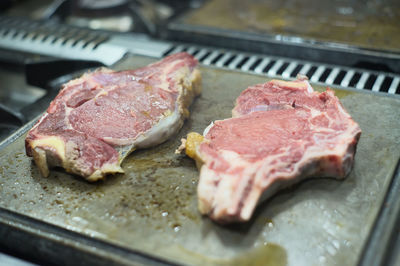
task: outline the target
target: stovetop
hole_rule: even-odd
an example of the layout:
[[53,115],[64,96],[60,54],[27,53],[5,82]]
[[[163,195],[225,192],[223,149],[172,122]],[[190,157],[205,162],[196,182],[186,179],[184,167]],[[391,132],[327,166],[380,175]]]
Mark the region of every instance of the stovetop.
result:
[[[383,54],[379,51],[368,51],[339,46],[316,46],[312,48],[285,44],[285,40],[292,42],[279,32],[274,37],[273,41],[264,41],[254,37],[241,33],[224,31],[215,33],[206,28],[196,28],[188,27],[187,22],[205,23],[212,28],[215,21],[227,20],[226,16],[219,20],[215,17],[211,20],[204,22],[204,12],[213,2],[224,3],[224,1],[170,1],[166,0],[154,1],[88,1],[62,0],[58,1],[46,0],[13,0],[1,2],[0,24],[0,142],[19,128],[42,113],[57,93],[62,82],[88,69],[104,65],[111,67],[130,53],[157,58],[173,53],[184,51],[192,54],[205,66],[229,69],[271,77],[292,79],[299,73],[307,74],[312,82],[320,85],[357,90],[366,90],[372,93],[390,94],[395,97],[400,96],[400,61],[397,54]],[[232,24],[221,23],[220,28],[225,28]],[[253,27],[251,31],[263,32],[257,27]],[[232,40],[241,38],[246,41],[238,42]],[[249,9],[243,9],[242,13],[248,13]],[[350,12],[344,8],[341,12]],[[278,27],[279,31],[285,27]]]

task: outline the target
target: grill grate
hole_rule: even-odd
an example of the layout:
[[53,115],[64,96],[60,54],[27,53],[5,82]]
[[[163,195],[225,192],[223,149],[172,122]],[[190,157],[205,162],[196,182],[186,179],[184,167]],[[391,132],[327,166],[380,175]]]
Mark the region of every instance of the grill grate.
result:
[[108,34],[101,32],[90,31],[85,29],[76,28],[42,22],[36,22],[28,23],[24,20],[19,20],[14,18],[0,17],[0,35],[2,38],[6,38],[31,41],[44,42],[42,43],[48,42],[54,44],[58,43],[60,45],[68,45],[72,47],[77,46],[84,48],[88,47],[92,50],[94,50],[102,43],[106,42],[109,38]]
[[37,21],[27,20],[23,18],[0,16],[0,47],[2,48],[34,53],[50,56],[74,59],[99,61],[106,65],[110,65],[121,59],[126,52],[126,49],[109,45],[110,34],[103,32],[90,30],[82,28],[72,27],[66,25],[49,23],[45,21]]
[[305,61],[293,60],[285,58],[245,53],[229,50],[222,50],[205,47],[199,47],[192,45],[185,45],[182,44],[174,46],[165,53],[164,56],[179,52],[186,51],[194,56],[204,65],[243,71],[252,73],[263,74],[273,78],[284,78],[286,79],[295,78],[299,73],[307,75],[311,82],[327,86],[337,86],[341,87],[400,95],[400,75],[354,68],[345,67]]
[[219,49],[188,44],[173,45],[172,43],[145,39],[137,35],[133,36],[117,36],[106,32],[98,31],[58,24],[51,24],[44,21],[35,21],[12,17],[0,16],[0,47],[10,49],[32,52],[40,54],[72,59],[89,60],[95,60],[110,65],[121,59],[126,52],[155,57],[185,51],[193,55],[204,65],[266,75],[273,78],[277,77],[289,79],[295,78],[298,73],[307,75],[312,82],[322,85],[349,88],[400,95],[400,75],[396,74],[313,62],[309,61],[247,53],[224,49]]

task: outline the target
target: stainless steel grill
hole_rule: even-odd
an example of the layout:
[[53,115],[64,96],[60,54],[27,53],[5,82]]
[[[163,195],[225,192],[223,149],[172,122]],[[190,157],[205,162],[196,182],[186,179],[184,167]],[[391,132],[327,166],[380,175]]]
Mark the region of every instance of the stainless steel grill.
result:
[[61,58],[98,61],[106,65],[111,65],[117,62],[128,52],[155,57],[161,57],[164,52],[170,48],[171,44],[169,43],[151,40],[147,36],[140,34],[120,34],[97,30],[93,30],[66,25],[50,23],[46,21],[35,21],[23,18],[3,16],[0,16],[0,48],[9,49]]
[[174,53],[185,51],[195,56],[203,65],[229,69],[264,75],[274,78],[294,78],[300,73],[308,76],[311,82],[327,86],[331,86],[400,95],[400,76],[394,73],[374,71],[358,68],[327,64],[310,61],[259,54],[181,43],[175,44],[171,42],[150,39],[140,35],[119,35],[108,32],[85,29],[64,25],[58,25],[12,17],[0,17],[0,47],[24,51],[34,52],[45,55],[73,59],[82,59],[98,61],[106,65],[111,65],[119,60],[128,52],[157,58]]
[[229,69],[264,75],[274,78],[283,78],[288,79],[295,78],[298,73],[308,76],[311,82],[326,86],[331,86],[376,92],[386,93],[394,95],[400,95],[400,76],[392,73],[373,71],[357,68],[351,68],[342,66],[318,63],[309,61],[299,60],[258,54],[246,53],[238,51],[199,46],[181,44],[177,44],[170,48],[164,55],[167,55],[179,52],[185,51],[195,56],[203,65]]

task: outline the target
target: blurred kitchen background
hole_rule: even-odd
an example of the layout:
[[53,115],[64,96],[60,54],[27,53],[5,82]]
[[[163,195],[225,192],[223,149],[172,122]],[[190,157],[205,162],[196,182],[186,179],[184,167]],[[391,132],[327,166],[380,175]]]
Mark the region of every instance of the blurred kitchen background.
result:
[[2,14],[16,16],[27,17],[37,20],[52,20],[76,26],[122,32],[134,31],[147,33],[159,37],[168,37],[168,27],[172,22],[194,28],[200,27],[246,33],[256,33],[261,35],[276,36],[275,38],[288,38],[294,41],[325,42],[347,45],[376,50],[400,52],[400,1],[394,0],[355,0],[351,1],[341,0],[284,0],[280,1],[266,0],[251,0],[247,1],[235,0],[183,0],[177,1],[167,0],[4,0],[1,3]]

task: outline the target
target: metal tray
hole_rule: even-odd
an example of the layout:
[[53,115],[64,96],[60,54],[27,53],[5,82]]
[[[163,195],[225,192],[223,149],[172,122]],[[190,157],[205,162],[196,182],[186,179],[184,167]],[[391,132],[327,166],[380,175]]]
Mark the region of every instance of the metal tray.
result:
[[399,36],[400,29],[398,23],[400,6],[398,1],[390,0],[375,4],[373,9],[361,2],[356,1],[344,3],[338,1],[320,0],[290,0],[286,1],[256,0],[241,1],[237,0],[214,0],[204,2],[203,6],[191,10],[173,19],[167,24],[166,36],[171,40],[200,44],[273,55],[354,67],[358,67],[400,73],[400,51],[397,38],[392,36]]
[[[400,3],[395,0],[374,3],[374,9],[364,3],[358,1],[343,3],[337,1],[323,0],[289,0],[281,2],[270,0],[250,0],[246,1],[236,0],[213,0],[205,2],[202,6],[183,15],[181,19],[184,24],[203,26],[245,32],[283,36],[291,36],[304,39],[330,43],[335,43],[369,49],[400,52],[400,47],[398,46],[400,30],[397,23],[400,18]],[[393,39],[388,37],[394,35]]]
[[[127,173],[108,177],[105,181],[92,184],[55,169],[48,178],[40,176],[38,169],[24,153],[24,137],[32,122],[27,125],[0,145],[0,244],[51,263],[74,264],[170,264],[217,265],[356,265],[362,256],[371,252],[367,250],[363,253],[364,246],[375,239],[370,234],[376,226],[383,201],[388,199],[386,191],[392,187],[393,177],[400,154],[400,98],[347,90],[337,90],[337,94],[348,111],[359,124],[363,131],[358,147],[353,171],[346,180],[320,179],[309,180],[279,193],[272,198],[260,204],[250,223],[221,226],[200,215],[197,210],[196,188],[198,179],[198,172],[193,161],[185,156],[173,154],[181,138],[191,131],[201,132],[213,120],[229,117],[236,97],[249,85],[265,82],[267,77],[202,67],[203,83],[203,94],[195,100],[191,110],[191,115],[180,132],[169,141],[154,148],[135,152],[126,159],[122,166]],[[134,68],[145,65],[155,59],[131,55],[113,68],[120,69]]]

